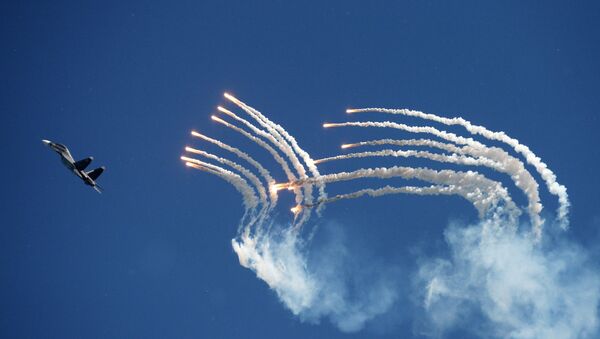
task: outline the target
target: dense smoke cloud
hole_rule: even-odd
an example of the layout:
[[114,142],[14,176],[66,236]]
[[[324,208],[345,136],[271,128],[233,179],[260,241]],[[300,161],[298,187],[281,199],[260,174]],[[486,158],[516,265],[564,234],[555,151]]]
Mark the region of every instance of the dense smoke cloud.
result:
[[[419,291],[428,326],[420,329],[433,336],[437,336],[457,327],[470,329],[480,336],[504,338],[590,338],[597,334],[598,324],[598,306],[600,298],[600,273],[590,260],[588,254],[583,248],[564,240],[546,238],[543,244],[538,244],[522,233],[512,232],[507,228],[497,228],[497,232],[482,232],[482,225],[467,226],[454,224],[445,231],[445,237],[451,253],[451,258],[426,260],[422,262],[415,279],[415,287]],[[478,317],[483,318],[484,322],[472,321]]]

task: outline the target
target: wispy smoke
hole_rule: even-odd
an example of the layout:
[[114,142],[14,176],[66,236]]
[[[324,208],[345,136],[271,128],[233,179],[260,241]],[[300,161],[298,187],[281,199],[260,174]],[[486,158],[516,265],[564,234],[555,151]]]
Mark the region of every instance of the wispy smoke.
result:
[[323,318],[327,318],[341,330],[347,332],[354,332],[363,328],[368,321],[389,311],[399,298],[400,272],[399,268],[389,263],[385,263],[348,244],[342,228],[335,224],[331,223],[321,228],[319,243],[311,243],[309,252],[308,245],[300,242],[299,238],[288,229],[275,228],[271,231],[278,235],[269,234],[268,239],[259,240],[248,237],[242,237],[232,241],[233,247],[239,258],[242,265],[251,269],[273,289],[285,306],[302,320],[312,323],[317,323]]
[[600,273],[590,262],[585,250],[572,243],[547,239],[541,245],[532,241],[530,237],[501,227],[498,232],[482,232],[481,225],[466,227],[455,224],[446,229],[445,237],[451,252],[451,259],[424,260],[416,274],[415,285],[421,296],[420,300],[427,321],[416,329],[421,333],[435,337],[457,328],[469,329],[479,336],[505,338],[590,338],[598,336],[598,307],[600,299]]
[[[225,93],[225,98],[246,113],[251,122],[222,107],[218,111],[246,126],[241,128],[214,115],[213,120],[242,135],[262,148],[280,168],[279,178],[285,177],[284,182],[275,182],[278,176],[242,150],[196,132],[192,135],[235,155],[252,166],[247,168],[241,164],[199,149],[186,147],[186,152],[214,161],[228,168],[187,156],[180,157],[189,167],[218,176],[233,185],[242,195],[245,212],[232,245],[242,265],[254,271],[277,295],[286,308],[305,322],[316,323],[326,318],[343,331],[354,332],[377,320],[398,319],[399,310],[413,314],[414,329],[419,336],[443,337],[456,331],[470,331],[473,335],[489,338],[590,338],[599,336],[600,270],[591,260],[586,250],[564,239],[564,235],[553,236],[553,232],[567,229],[569,202],[566,189],[542,160],[527,147],[505,133],[492,131],[459,118],[446,118],[416,111],[373,108],[348,110],[347,113],[374,112],[408,115],[444,125],[463,126],[471,137],[465,137],[431,126],[411,126],[394,122],[355,121],[323,124],[327,128],[340,127],[382,128],[430,135],[432,139],[380,139],[342,145],[342,149],[366,146],[425,147],[431,151],[389,149],[336,155],[314,161],[284,128],[233,96]],[[369,253],[346,238],[344,227],[326,222],[317,236],[307,229],[313,208],[320,210],[328,203],[367,196],[375,197],[391,194],[436,195],[456,195],[467,199],[479,212],[480,221],[472,225],[452,224],[445,232],[449,255],[441,259],[419,258],[416,268],[402,267]],[[527,198],[527,205],[519,206],[512,198],[509,188],[479,172],[411,166],[369,167],[338,173],[321,174],[315,165],[329,161],[383,157],[420,158],[441,166],[449,164],[476,168],[484,167],[509,176],[512,182]],[[526,163],[533,166],[546,184],[547,190],[558,197],[557,226],[544,232],[539,185],[533,175],[525,168]],[[327,197],[324,185],[364,179],[386,180],[390,178],[404,179],[411,185],[371,187]],[[295,204],[291,209],[293,220],[280,226],[273,226],[274,209],[279,201],[278,191],[286,189],[293,192]],[[508,144],[509,150],[479,142],[472,137]],[[521,224],[522,211],[527,211],[530,221]],[[413,289],[406,288],[407,280],[412,280]],[[525,162],[509,153],[518,153]]]

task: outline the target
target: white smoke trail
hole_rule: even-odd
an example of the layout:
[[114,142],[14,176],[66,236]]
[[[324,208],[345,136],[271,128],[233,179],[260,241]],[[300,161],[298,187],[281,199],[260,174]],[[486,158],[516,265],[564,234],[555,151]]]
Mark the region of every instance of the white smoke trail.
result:
[[323,128],[348,127],[364,127],[389,128],[401,130],[412,133],[420,133],[431,134],[448,141],[459,144],[477,146],[482,144],[470,138],[458,136],[456,134],[440,130],[430,126],[412,126],[388,121],[380,122],[364,121],[358,122],[354,122],[331,123],[323,123]]
[[501,166],[500,164],[490,159],[484,157],[478,158],[454,154],[447,155],[443,154],[433,153],[425,151],[405,150],[398,150],[384,149],[386,150],[361,152],[344,154],[315,160],[315,163],[319,164],[332,161],[340,160],[344,160],[356,158],[377,157],[401,157],[406,158],[410,157],[421,158],[439,162],[476,166],[486,166],[492,168],[497,168]]
[[[229,96],[230,100],[249,114],[264,130],[237,116],[224,112],[249,128],[252,133],[219,119],[213,119],[238,132],[280,158],[279,163],[289,161],[299,175],[288,175],[288,183],[275,184],[267,179],[271,194],[277,195],[277,190],[287,188],[301,193],[294,211],[295,217],[303,210],[299,225],[307,221],[311,208],[344,199],[393,194],[437,195],[458,195],[470,201],[479,212],[480,222],[474,227],[451,228],[445,234],[452,256],[449,260],[420,260],[415,282],[429,326],[417,334],[442,335],[449,329],[462,326],[483,337],[540,338],[567,338],[592,337],[598,333],[598,308],[600,297],[600,273],[583,261],[584,251],[560,245],[551,250],[546,247],[551,237],[536,241],[517,229],[520,211],[502,184],[473,171],[464,172],[411,167],[369,168],[348,172],[320,175],[313,160],[285,130],[239,100]],[[312,234],[304,235],[293,227],[281,227],[272,222],[265,226],[266,219],[257,218],[254,212],[260,201],[244,178],[218,166],[187,158],[187,165],[216,175],[230,182],[242,194],[246,211],[242,219],[243,227],[231,243],[242,265],[251,269],[275,291],[283,304],[302,320],[316,322],[326,316],[343,331],[351,332],[359,330],[374,318],[391,313],[394,307],[408,307],[399,303],[403,289],[397,274],[380,273],[393,271],[390,265],[373,265],[374,260],[361,260],[354,249],[343,245],[343,236],[337,234],[323,247],[313,246]],[[326,127],[349,126],[395,128],[415,133],[429,133],[441,138],[446,142],[425,139],[401,140],[384,139],[344,145],[343,149],[371,145],[424,146],[452,153],[444,154],[412,150],[364,152],[333,157],[326,160],[373,156],[410,156],[463,165],[485,166],[510,175],[516,186],[525,192],[528,198],[530,214],[541,210],[541,203],[536,210],[532,204],[539,201],[538,186],[522,162],[500,148],[487,146],[477,141],[431,127],[415,127],[393,123],[362,122],[358,123],[326,124]],[[327,198],[324,191],[325,184],[364,178],[389,178],[394,177],[427,182],[432,186],[415,186],[368,188]],[[209,137],[199,136],[247,160],[254,161],[246,153]],[[313,184],[323,188],[315,202],[310,188]],[[247,211],[252,211],[254,218],[245,223]],[[308,166],[308,173],[304,168],[298,157]],[[224,159],[214,155],[213,160]]]
[[363,141],[355,143],[348,144],[344,144],[340,147],[344,149],[365,146],[378,146],[385,145],[408,146],[424,146],[444,150],[448,152],[455,153],[461,153],[461,148],[455,145],[450,143],[446,143],[428,139],[379,139],[375,140]]
[[[316,164],[336,160],[370,157],[414,157],[427,159],[440,162],[477,166],[484,166],[500,172],[509,174],[516,186],[522,190],[528,199],[528,211],[532,224],[535,237],[541,239],[541,228],[543,221],[539,215],[542,207],[540,201],[537,183],[520,161],[500,149],[484,146],[478,147],[466,146],[462,147],[426,139],[416,140],[395,140],[387,139],[348,145],[342,145],[348,148],[363,145],[393,144],[398,145],[409,144],[439,148],[453,152],[449,155],[423,151],[405,150],[387,150],[353,153],[315,160]],[[476,157],[463,156],[458,154],[468,154]]]
[[[289,180],[295,180],[290,178],[296,178],[286,161],[281,157],[279,153],[263,140],[238,127],[219,118],[217,119],[212,119],[243,135],[268,151],[274,159],[282,168]],[[251,123],[228,110],[219,106],[218,109],[221,112],[226,114],[250,128],[254,133],[265,138],[278,147],[278,143],[272,135],[258,128]]]
[[403,109],[367,108],[355,109],[347,110],[348,113],[369,112],[377,112],[406,115],[420,118],[441,123],[447,125],[459,125],[463,127],[472,134],[476,135],[480,135],[490,140],[494,140],[502,142],[512,147],[518,153],[522,154],[528,163],[535,167],[537,171],[545,181],[548,189],[551,193],[557,196],[559,200],[558,218],[564,230],[568,227],[568,215],[570,203],[568,197],[566,187],[557,182],[556,176],[538,156],[526,146],[522,144],[516,139],[509,136],[505,133],[492,131],[482,126],[474,125],[469,121],[460,117],[450,118],[446,118],[431,114],[413,110]]
[[[246,168],[228,159],[222,158],[208,152],[196,149],[190,147],[186,147],[185,151],[195,154],[203,156],[207,158],[215,160],[221,163],[231,167],[241,173],[253,184],[259,195],[260,201],[263,205],[264,209],[261,215],[268,209],[270,205],[267,199],[267,196],[265,188],[261,182],[259,178]],[[189,161],[190,157],[183,160]]]
[[276,146],[278,146],[290,161],[292,165],[297,172],[300,178],[306,178],[306,171],[294,152],[292,148],[280,133],[280,132],[275,126],[275,124],[268,120],[263,118],[262,114],[258,113],[236,98],[226,93],[225,92],[225,97],[243,110],[268,131],[272,135],[274,139],[268,139],[274,141]]
[[[216,121],[233,130],[241,134],[261,147],[266,150],[281,167],[287,178],[289,182],[297,179],[290,169],[287,163],[279,154],[279,153],[263,140],[236,126],[222,119],[215,116],[210,117],[215,121]],[[258,134],[268,134],[252,125],[254,127],[253,131]],[[270,190],[272,196],[271,199],[277,201],[277,196],[276,191]],[[269,176],[268,185],[270,187],[275,184],[275,180]],[[219,110],[224,112],[228,112],[234,115],[233,113],[219,106]]]
[[[275,182],[267,169],[249,155],[235,147],[231,146],[220,141],[199,133],[195,131],[191,131],[191,135],[204,140],[215,145],[220,148],[230,152],[234,154],[247,162],[257,169],[260,174],[264,177],[267,182]],[[277,199],[273,200],[277,202]]]
[[255,209],[258,205],[258,200],[251,186],[247,183],[245,179],[234,173],[218,166],[203,162],[196,159],[185,157],[181,158],[186,162],[186,166],[211,173],[216,175],[228,182],[242,195],[244,204],[246,211]]
[[[268,140],[284,154],[292,164],[296,170],[300,173],[297,166],[294,165],[294,155],[291,149],[287,143],[281,141],[281,136],[277,137],[277,131],[274,132],[266,126],[260,121],[255,118],[255,120],[268,130],[268,133],[260,129],[245,119],[241,118],[232,112],[220,106],[218,107],[218,111],[226,114],[245,125],[255,133],[263,137]],[[290,181],[296,180],[296,176],[292,172],[286,163],[277,152],[270,153],[281,166]],[[301,205],[304,199],[301,187],[294,190],[296,201],[296,205]],[[299,164],[297,157],[295,162]]]
[[425,187],[408,186],[398,187],[394,187],[387,185],[383,187],[375,189],[371,188],[363,189],[350,193],[336,195],[317,202],[316,204],[326,204],[342,200],[359,198],[364,196],[377,197],[394,194],[432,195],[459,195],[468,200],[474,204],[475,202],[470,195],[464,195],[458,187],[452,185],[448,186],[438,185],[433,185]]
[[472,201],[480,216],[482,218],[493,208],[497,207],[499,202],[503,201],[505,205],[505,211],[511,219],[519,216],[520,212],[512,200],[506,189],[498,182],[486,178],[482,175],[474,171],[460,172],[449,170],[444,170],[438,171],[426,168],[417,168],[394,166],[387,168],[375,168],[361,169],[350,172],[345,172],[323,175],[319,177],[300,180],[294,183],[285,184],[280,188],[285,188],[291,186],[303,185],[309,182],[315,182],[320,181],[324,183],[328,183],[345,181],[366,178],[374,178],[385,179],[395,177],[401,177],[405,179],[416,179],[435,184],[450,185],[456,186],[461,195]]
[[[317,168],[309,154],[300,147],[294,137],[289,134],[283,127],[271,121],[259,111],[247,105],[238,99],[226,93],[225,92],[225,97],[233,102],[243,109],[249,114],[253,114],[258,119],[262,119],[267,125],[271,126],[280,133],[290,142],[293,149],[304,161],[312,175],[316,177],[320,175]],[[319,189],[319,199],[323,199],[326,197],[325,188],[323,184],[317,182],[317,186]],[[306,193],[309,197],[307,203],[312,203],[312,194]],[[312,190],[310,186],[306,188]]]
[[[345,127],[349,126],[362,127],[373,127],[398,129],[414,133],[426,133],[431,134],[453,143],[464,145],[457,153],[468,154],[481,158],[488,158],[496,161],[499,165],[495,169],[503,173],[509,174],[514,183],[518,187],[524,192],[528,199],[528,212],[532,221],[532,227],[534,235],[539,239],[541,237],[543,220],[539,215],[543,207],[540,201],[538,186],[537,182],[525,168],[521,161],[511,156],[503,150],[495,147],[488,147],[479,142],[469,138],[460,137],[455,134],[444,131],[428,126],[411,126],[390,122],[369,122],[362,122],[328,123],[322,125],[327,128],[334,127]],[[439,142],[424,141],[424,146],[435,147],[439,146],[443,149],[454,149],[452,144],[441,145]]]

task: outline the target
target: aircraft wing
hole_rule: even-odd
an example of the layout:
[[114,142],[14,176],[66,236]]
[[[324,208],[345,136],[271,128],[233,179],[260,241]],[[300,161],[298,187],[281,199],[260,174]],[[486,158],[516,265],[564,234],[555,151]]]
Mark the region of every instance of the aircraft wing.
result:
[[102,166],[86,173],[91,179],[95,181],[103,172],[106,169],[104,168],[106,167]]
[[75,166],[77,170],[82,171],[92,162],[93,158],[94,157],[87,157],[89,158],[82,159],[78,161],[75,162],[74,165]]

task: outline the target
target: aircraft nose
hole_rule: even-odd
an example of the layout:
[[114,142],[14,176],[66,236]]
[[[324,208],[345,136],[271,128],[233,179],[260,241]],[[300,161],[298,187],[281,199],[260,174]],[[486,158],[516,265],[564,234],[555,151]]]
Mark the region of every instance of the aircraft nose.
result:
[[47,145],[49,145],[51,142],[49,140],[43,139],[42,138],[42,142]]

